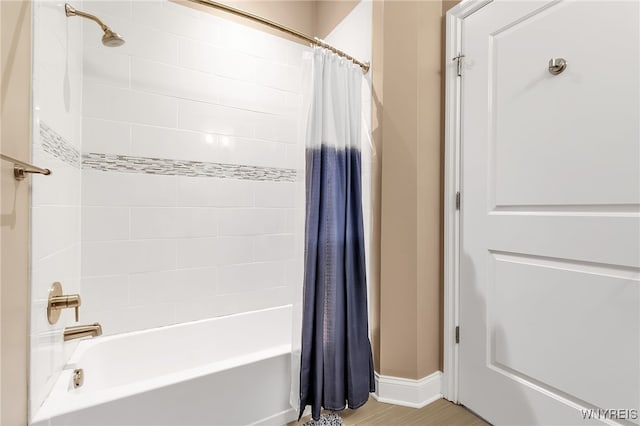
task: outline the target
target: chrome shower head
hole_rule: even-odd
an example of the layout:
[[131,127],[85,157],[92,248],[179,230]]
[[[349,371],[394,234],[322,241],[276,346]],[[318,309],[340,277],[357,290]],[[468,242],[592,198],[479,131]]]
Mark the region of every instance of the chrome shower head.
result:
[[110,47],[117,47],[123,45],[125,42],[124,38],[120,35],[112,30],[98,18],[96,16],[77,10],[67,3],[65,6],[65,13],[67,17],[76,16],[80,16],[94,21],[100,26],[104,33],[102,40],[103,45]]

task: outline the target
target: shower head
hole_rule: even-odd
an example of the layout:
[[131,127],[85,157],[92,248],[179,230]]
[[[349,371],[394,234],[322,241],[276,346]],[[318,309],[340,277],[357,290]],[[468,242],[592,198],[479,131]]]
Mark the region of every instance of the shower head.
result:
[[111,47],[117,47],[123,45],[125,42],[124,38],[120,35],[118,33],[114,32],[108,28],[104,32],[104,34],[102,38],[102,42],[104,46]]
[[98,18],[96,16],[77,10],[67,3],[65,6],[65,13],[67,17],[78,16],[86,18],[94,21],[100,26],[104,33],[102,40],[103,45],[110,47],[117,47],[123,45],[125,42],[124,38],[120,35],[112,30]]

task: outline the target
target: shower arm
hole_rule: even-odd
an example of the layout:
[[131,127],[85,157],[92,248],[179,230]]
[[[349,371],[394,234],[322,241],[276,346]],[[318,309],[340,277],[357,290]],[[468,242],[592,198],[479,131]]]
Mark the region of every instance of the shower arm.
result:
[[65,12],[67,17],[74,16],[79,16],[87,18],[97,23],[102,29],[104,31],[110,30],[110,28],[100,20],[100,19],[93,15],[85,12],[80,11],[74,8],[70,4],[65,4]]

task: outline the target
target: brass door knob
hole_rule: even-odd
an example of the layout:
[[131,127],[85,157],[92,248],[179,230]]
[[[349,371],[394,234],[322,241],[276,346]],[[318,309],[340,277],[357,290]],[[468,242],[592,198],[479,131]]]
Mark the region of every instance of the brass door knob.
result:
[[49,324],[55,324],[58,320],[60,316],[60,312],[62,309],[75,308],[75,321],[79,322],[79,308],[81,304],[81,299],[79,294],[64,295],[62,289],[60,282],[54,282],[49,291],[47,310],[47,316]]

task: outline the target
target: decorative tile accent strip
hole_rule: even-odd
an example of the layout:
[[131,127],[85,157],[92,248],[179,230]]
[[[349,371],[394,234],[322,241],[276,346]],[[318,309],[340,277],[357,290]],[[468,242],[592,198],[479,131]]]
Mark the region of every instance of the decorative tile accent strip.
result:
[[62,161],[67,163],[75,167],[80,168],[80,153],[72,144],[67,141],[44,122],[40,121],[40,129],[41,143],[44,151],[48,153]]
[[104,171],[153,174],[160,175],[176,175],[196,177],[210,177],[265,181],[277,181],[292,182],[296,180],[296,169],[277,168],[194,161],[157,158],[139,157],[112,154],[96,153],[84,153],[82,160],[83,168]]

